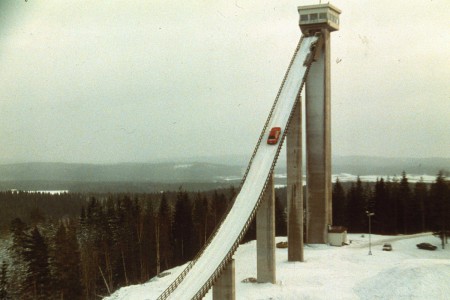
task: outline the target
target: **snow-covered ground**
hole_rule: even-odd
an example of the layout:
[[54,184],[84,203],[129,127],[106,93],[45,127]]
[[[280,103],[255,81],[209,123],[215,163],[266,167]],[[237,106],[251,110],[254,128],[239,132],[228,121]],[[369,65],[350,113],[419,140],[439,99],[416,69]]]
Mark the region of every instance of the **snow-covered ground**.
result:
[[[440,246],[440,240],[429,233],[406,236],[387,236],[371,235],[372,255],[368,255],[368,235],[348,234],[349,246],[337,247],[322,245],[305,245],[305,262],[287,262],[287,249],[276,249],[277,269],[277,284],[242,283],[245,278],[256,277],[256,242],[253,241],[240,246],[235,254],[236,299],[375,299],[450,299],[450,244],[443,250]],[[156,299],[163,290],[182,270],[183,266],[169,270],[170,275],[160,278],[155,278],[144,284],[123,288],[104,300]],[[415,244],[426,242],[439,246],[436,251],[419,250]],[[392,243],[393,251],[382,251],[382,245],[386,242]],[[204,299],[212,299],[211,289]],[[277,237],[277,241],[285,241],[287,238]]]
[[[334,184],[338,178],[341,183],[346,182],[356,182],[358,177],[359,177],[362,182],[375,182],[382,178],[386,182],[393,182],[395,181],[400,182],[402,175],[395,175],[391,176],[387,175],[356,175],[345,173],[341,173],[339,174],[332,174],[332,181]],[[436,175],[428,175],[424,174],[420,175],[414,174],[406,174],[409,183],[415,183],[421,181],[425,183],[434,183],[436,180]],[[286,173],[280,173],[276,174],[274,178],[282,180],[287,178]],[[276,188],[281,188],[286,187],[286,183],[280,183],[275,185]],[[303,176],[303,184],[306,185],[306,176]]]
[[[345,173],[338,174],[332,174],[332,182],[335,183],[338,177],[340,182],[356,182],[358,177],[359,177],[362,182],[375,182],[382,178],[386,182],[400,181],[402,177],[401,175],[395,175],[391,176],[387,175],[356,175]],[[414,174],[406,174],[409,183],[415,183],[421,181],[428,183],[432,183],[436,181],[436,175],[428,175],[424,174],[420,175]],[[287,173],[278,173],[273,176],[279,179],[283,179],[287,178]],[[302,176],[305,183],[306,181],[306,176]]]
[[[382,178],[386,182],[400,181],[402,177],[401,175],[388,176],[386,175],[363,175],[359,177],[362,182],[375,182]],[[428,183],[432,183],[436,181],[436,175],[428,175],[424,174],[420,175],[410,174],[406,174],[409,183],[415,183],[421,181]],[[357,177],[359,176],[345,173],[336,174],[332,175],[332,181],[335,182],[338,177],[340,182],[357,182]]]

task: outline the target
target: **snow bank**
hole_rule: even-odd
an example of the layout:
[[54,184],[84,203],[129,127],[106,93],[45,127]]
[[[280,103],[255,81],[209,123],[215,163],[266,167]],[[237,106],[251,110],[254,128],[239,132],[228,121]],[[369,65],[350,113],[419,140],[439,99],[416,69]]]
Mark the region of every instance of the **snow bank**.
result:
[[[450,246],[443,250],[439,247],[436,251],[421,250],[416,247],[417,243],[426,242],[436,245],[440,245],[440,240],[430,234],[426,234],[399,236],[388,236],[372,235],[372,255],[368,255],[368,234],[349,234],[347,238],[353,242],[349,246],[335,247],[324,245],[305,245],[305,262],[287,262],[287,249],[276,249],[277,261],[277,284],[242,283],[243,279],[256,276],[256,242],[252,241],[239,247],[235,255],[236,279],[236,299],[243,299],[388,299],[448,299],[450,292]],[[146,284],[123,288],[104,300],[156,299],[169,282],[174,279],[184,266],[170,270],[171,274],[165,277],[152,279]],[[391,252],[382,251],[383,242],[390,242],[393,248]],[[211,290],[204,299],[212,299]],[[285,241],[286,238],[277,237],[277,241]]]

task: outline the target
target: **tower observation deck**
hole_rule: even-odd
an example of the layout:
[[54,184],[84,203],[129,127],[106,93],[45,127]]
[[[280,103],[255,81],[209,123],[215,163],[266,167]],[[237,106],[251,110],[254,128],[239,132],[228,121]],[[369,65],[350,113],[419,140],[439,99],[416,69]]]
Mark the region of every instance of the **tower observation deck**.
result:
[[338,8],[328,3],[329,4],[320,4],[316,5],[302,6],[298,7],[298,10],[300,17],[299,23],[302,33],[306,36],[314,35],[315,33],[320,31],[325,28],[330,32],[334,31],[339,30],[339,16],[341,12]]

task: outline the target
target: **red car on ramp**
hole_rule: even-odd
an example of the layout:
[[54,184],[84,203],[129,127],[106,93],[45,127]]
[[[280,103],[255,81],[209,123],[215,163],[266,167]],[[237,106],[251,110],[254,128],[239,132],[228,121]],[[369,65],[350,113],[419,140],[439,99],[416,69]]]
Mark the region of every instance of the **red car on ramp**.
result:
[[270,131],[268,138],[267,143],[268,144],[274,145],[277,144],[281,133],[281,128],[279,127],[273,127]]

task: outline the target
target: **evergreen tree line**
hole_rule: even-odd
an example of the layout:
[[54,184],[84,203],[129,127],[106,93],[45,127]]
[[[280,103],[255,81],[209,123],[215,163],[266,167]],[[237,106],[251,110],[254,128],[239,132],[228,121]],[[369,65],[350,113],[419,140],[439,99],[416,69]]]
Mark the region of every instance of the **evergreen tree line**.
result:
[[38,192],[8,191],[0,191],[0,234],[8,232],[10,221],[14,218],[18,217],[25,222],[31,224],[41,223],[46,218],[54,219],[56,220],[67,217],[73,218],[79,215],[81,206],[85,204],[88,196],[80,193],[59,193],[55,194]]
[[442,171],[438,174],[434,183],[426,184],[422,180],[413,184],[409,183],[404,171],[400,180],[386,181],[382,178],[378,179],[374,185],[365,184],[358,178],[356,183],[351,183],[349,188],[345,189],[338,179],[333,186],[332,196],[333,206],[333,224],[346,226],[349,232],[357,233],[368,232],[368,212],[375,213],[371,220],[371,229],[373,233],[389,235],[394,234],[409,234],[428,231],[445,232],[449,230],[450,212],[450,182],[445,180]]
[[3,259],[0,277],[0,299],[95,299],[110,294],[120,287],[145,282],[156,275],[165,276],[163,271],[193,259],[222,219],[236,193],[233,187],[229,190],[198,193],[188,193],[181,190],[176,193],[174,199],[169,199],[170,193],[160,193],[157,199],[143,195],[133,197],[129,195],[112,196],[102,199],[92,197],[83,205],[77,218],[62,218],[58,220],[42,217],[39,222],[24,222],[19,217],[10,222],[11,245],[7,259]]

